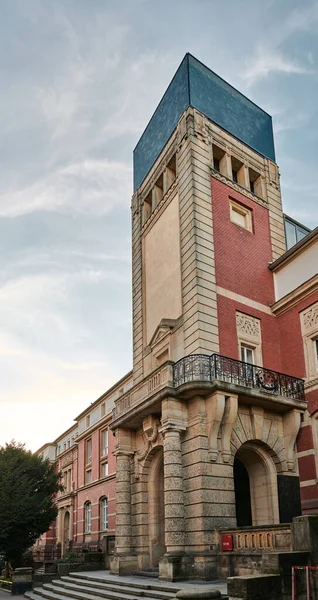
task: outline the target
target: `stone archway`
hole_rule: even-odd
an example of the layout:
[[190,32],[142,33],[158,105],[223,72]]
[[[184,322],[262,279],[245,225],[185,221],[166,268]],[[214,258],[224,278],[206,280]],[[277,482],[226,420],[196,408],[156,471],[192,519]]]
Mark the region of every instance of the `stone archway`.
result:
[[148,456],[147,461],[149,463],[148,486],[148,521],[149,543],[150,566],[158,566],[160,558],[165,554],[165,530],[164,499],[164,475],[163,450],[160,446]]
[[274,461],[266,447],[255,442],[246,442],[239,449],[236,454],[234,462],[234,478],[237,521],[237,526],[260,525],[279,523],[279,510],[277,480],[277,471]]

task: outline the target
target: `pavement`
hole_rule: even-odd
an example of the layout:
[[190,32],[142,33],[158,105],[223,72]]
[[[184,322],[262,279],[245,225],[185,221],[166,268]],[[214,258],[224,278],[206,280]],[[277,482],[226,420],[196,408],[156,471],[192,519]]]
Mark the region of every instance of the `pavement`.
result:
[[208,589],[216,589],[220,590],[222,594],[227,594],[227,582],[224,580],[209,581],[209,582],[197,580],[191,580],[176,582],[163,581],[157,578],[133,576],[121,576],[111,575],[109,571],[103,570],[91,571],[75,573],[69,575],[82,575],[91,576],[101,580],[106,579],[115,583],[119,579],[128,583],[139,583],[160,586],[167,586],[176,588],[176,590],[181,589],[199,588],[203,590]]

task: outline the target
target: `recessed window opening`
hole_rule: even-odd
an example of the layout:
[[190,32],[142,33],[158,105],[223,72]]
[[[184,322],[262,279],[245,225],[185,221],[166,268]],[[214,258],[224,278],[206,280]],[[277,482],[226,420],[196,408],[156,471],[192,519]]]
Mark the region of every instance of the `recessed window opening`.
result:
[[102,453],[101,451],[102,456],[108,455],[108,427],[101,432],[101,447]]
[[254,364],[254,348],[245,345],[241,345],[241,361],[244,362],[251,364]]
[[86,464],[90,464],[92,461],[92,440],[91,438],[87,440],[86,445]]
[[154,187],[154,203],[153,201],[154,208],[159,204],[163,196],[163,174],[161,174],[161,175],[156,182],[156,183]]
[[314,349],[315,363],[316,369],[318,372],[318,338],[314,340]]
[[226,174],[226,166],[225,162],[226,160],[225,151],[213,144],[212,146],[213,162],[213,169],[221,173]]
[[237,225],[252,232],[252,212],[249,208],[242,205],[233,200],[230,199],[230,220]]
[[108,464],[108,462],[103,462],[101,466],[101,477],[107,477],[109,473]]
[[91,483],[92,481],[92,470],[90,469],[89,468],[86,472],[86,483]]
[[150,191],[144,200],[143,207],[144,209],[143,214],[144,218],[144,222],[150,217],[152,210],[152,191]]
[[260,174],[255,171],[251,168],[248,169],[249,175],[249,181],[250,191],[260,197],[262,197],[262,191],[261,178]]
[[232,156],[231,158],[232,174],[232,178],[234,182],[238,183],[243,186],[244,186],[245,182],[244,177],[244,167],[243,163],[236,158]]
[[101,523],[101,530],[104,531],[108,529],[108,499],[104,497],[101,501],[100,505]]
[[165,177],[164,193],[168,190],[176,178],[176,155],[174,155],[169,162],[166,169],[165,174],[164,173]]
[[84,507],[85,517],[85,532],[87,533],[91,533],[92,517],[92,506],[90,502],[87,502]]

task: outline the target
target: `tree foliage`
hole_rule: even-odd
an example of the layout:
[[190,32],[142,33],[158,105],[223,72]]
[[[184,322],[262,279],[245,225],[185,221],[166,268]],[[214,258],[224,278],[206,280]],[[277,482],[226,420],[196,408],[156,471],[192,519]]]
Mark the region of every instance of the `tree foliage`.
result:
[[48,530],[57,515],[57,508],[55,502],[55,496],[58,491],[63,490],[60,480],[60,473],[55,473],[55,468],[47,459],[43,460],[40,456],[25,450],[24,444],[16,444],[14,441],[4,447],[0,447],[0,553],[4,555],[6,559],[14,565],[18,563],[26,549],[33,545],[37,538]]

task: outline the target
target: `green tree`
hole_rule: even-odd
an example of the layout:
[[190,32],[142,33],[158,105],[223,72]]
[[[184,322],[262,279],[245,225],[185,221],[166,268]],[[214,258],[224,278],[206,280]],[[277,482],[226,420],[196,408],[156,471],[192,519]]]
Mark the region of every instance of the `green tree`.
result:
[[54,466],[47,460],[26,450],[24,445],[13,442],[0,447],[0,552],[12,566],[17,566],[21,561],[23,553],[32,546],[38,537],[48,530],[57,515],[57,509],[55,501],[55,497],[58,491],[62,491],[63,487],[60,482],[61,474],[56,472]]

